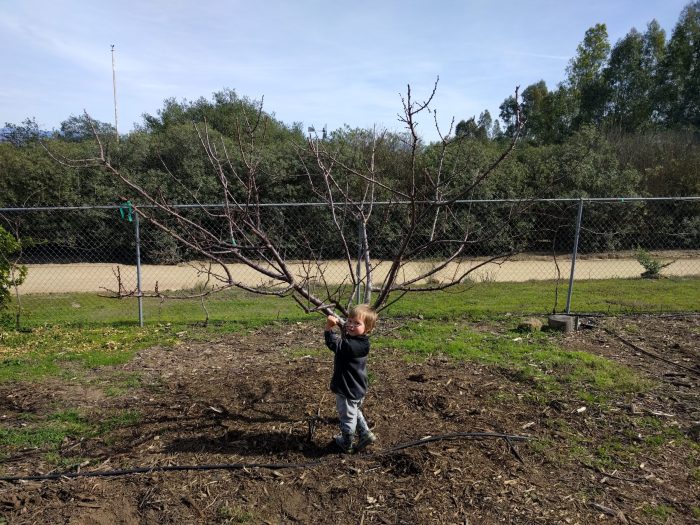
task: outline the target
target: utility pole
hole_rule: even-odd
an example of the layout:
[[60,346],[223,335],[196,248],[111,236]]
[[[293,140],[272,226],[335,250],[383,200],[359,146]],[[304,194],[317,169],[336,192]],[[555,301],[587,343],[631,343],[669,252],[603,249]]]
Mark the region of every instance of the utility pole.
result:
[[112,44],[111,47],[112,62],[113,84],[114,109],[115,119],[115,128],[116,140],[119,144],[118,121],[117,101],[116,90],[116,76],[115,71],[114,44]]

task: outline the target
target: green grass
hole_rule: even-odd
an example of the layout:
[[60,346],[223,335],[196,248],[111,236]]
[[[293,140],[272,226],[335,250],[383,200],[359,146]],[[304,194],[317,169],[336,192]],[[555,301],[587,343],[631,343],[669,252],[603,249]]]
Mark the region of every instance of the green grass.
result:
[[[68,367],[87,369],[112,366],[127,362],[136,351],[155,345],[173,346],[181,338],[206,340],[215,332],[235,332],[271,324],[317,320],[319,315],[304,314],[290,299],[262,296],[234,290],[206,299],[211,321],[207,329],[193,325],[205,316],[197,301],[145,299],[146,326],[140,329],[135,321],[136,301],[108,299],[92,294],[66,294],[30,295],[23,298],[23,324],[28,330],[19,332],[6,328],[0,332],[0,382],[11,380],[37,380],[48,375],[58,375]],[[553,339],[537,335],[527,336],[518,342],[512,333],[496,336],[463,330],[453,333],[451,327],[433,321],[453,319],[504,319],[506,314],[514,312],[541,314],[551,310],[553,302],[553,282],[528,282],[524,283],[482,283],[446,292],[408,295],[385,311],[382,316],[419,316],[432,321],[431,326],[410,325],[411,334],[402,333],[398,341],[386,340],[386,346],[399,346],[417,355],[440,351],[454,357],[514,368],[524,377],[546,382],[557,376],[559,382],[585,383],[603,389],[609,386],[637,391],[645,388],[623,369],[588,354],[559,351]],[[659,280],[631,279],[627,280],[586,281],[576,283],[576,310],[607,311],[616,303],[643,305],[649,310],[691,310],[699,308],[695,299],[700,293],[700,279],[669,279]],[[113,384],[109,393],[115,395],[134,387],[138,379],[132,378],[131,383]],[[308,348],[290,350],[291,355],[305,355],[311,353]]]
[[111,374],[107,374],[103,381],[101,382],[106,395],[112,397],[120,396],[143,386],[141,376],[139,373],[133,372],[128,373],[122,372],[115,372]]
[[603,398],[614,393],[642,392],[651,388],[652,383],[639,377],[631,370],[606,359],[585,352],[562,350],[558,343],[558,335],[540,332],[525,335],[509,329],[499,333],[476,331],[468,326],[458,323],[422,322],[409,323],[388,337],[376,337],[375,344],[385,347],[399,349],[418,356],[441,354],[462,360],[469,360],[514,371],[513,378],[526,382],[531,382],[543,389],[580,389],[580,396],[589,397],[597,394]]
[[141,417],[138,412],[129,410],[120,411],[99,420],[93,419],[81,413],[75,409],[72,408],[53,413],[44,418],[35,420],[19,428],[0,428],[0,447],[13,449],[31,447],[44,448],[55,451],[66,438],[78,439],[105,435],[119,428],[137,423]]
[[232,524],[242,524],[253,523],[254,517],[252,513],[237,506],[223,505],[217,509],[217,516],[219,523]]
[[89,464],[98,460],[77,456],[62,456],[58,451],[51,451],[43,454],[43,458],[49,463],[63,471],[69,471],[81,465]]
[[666,523],[669,518],[673,515],[674,511],[672,507],[665,505],[650,505],[646,505],[642,508],[643,512],[656,521],[662,523]]
[[[156,345],[171,346],[182,338],[208,340],[212,333],[238,332],[277,322],[299,321],[317,317],[304,314],[291,299],[282,299],[232,291],[213,296],[206,301],[210,316],[209,326],[204,328],[195,324],[205,318],[198,301],[172,300],[163,302],[150,298],[144,299],[145,327],[139,328],[137,320],[137,300],[119,300],[100,297],[95,294],[63,294],[29,295],[22,298],[22,331],[16,331],[11,323],[0,324],[0,383],[11,380],[30,381],[57,375],[70,366],[86,369],[118,365],[129,361],[137,351]],[[130,386],[125,384],[111,387],[109,394],[114,396]]]
[[[523,314],[541,314],[552,313],[555,299],[555,284],[551,281],[530,281],[522,283],[481,283],[438,293],[421,293],[409,294],[387,310],[389,316],[414,316],[422,315],[426,318],[458,318],[467,315],[473,319],[498,317],[506,313]],[[700,279],[686,278],[670,278],[659,280],[637,279],[614,279],[581,281],[575,282],[571,306],[572,312],[593,312],[608,313],[700,311],[700,303],[697,299],[700,295]],[[559,287],[558,313],[564,311],[568,283],[564,282]]]
[[138,350],[156,345],[173,345],[179,338],[167,327],[152,326],[144,328],[103,326],[84,328],[56,324],[56,325],[38,327],[30,331],[17,332],[11,330],[0,332],[0,383],[11,380],[37,380],[48,375],[58,375],[68,366],[73,365],[85,369],[117,365],[128,362]]
[[[459,318],[467,316],[473,319],[496,317],[509,313],[522,314],[543,314],[552,312],[555,299],[555,283],[551,281],[531,281],[522,283],[482,283],[461,286],[442,292],[409,294],[386,310],[384,316],[424,316],[428,318]],[[632,311],[664,312],[683,311],[700,311],[700,304],[696,299],[700,294],[700,278],[671,278],[659,280],[639,279],[616,279],[579,281],[575,283],[572,304],[572,312],[626,313]],[[136,299],[111,299],[87,293],[28,295],[23,297],[22,327],[29,328],[52,325],[91,327],[108,325],[114,327],[134,327],[138,321]],[[210,325],[208,330],[235,331],[254,328],[278,321],[304,321],[318,318],[318,314],[305,314],[292,299],[258,295],[238,290],[229,290],[206,299]],[[191,329],[194,323],[204,321],[205,315],[198,300],[182,300],[170,299],[163,302],[154,298],[144,298],[144,319],[148,326],[171,323],[178,331]],[[559,288],[558,312],[564,311],[567,283],[561,282]]]
[[664,450],[663,455],[674,456],[682,451],[692,451],[698,449],[698,445],[685,436],[680,429],[673,427],[668,427],[664,421],[652,417],[634,418],[633,425],[629,425],[629,421],[619,423],[615,431],[606,437],[592,440],[581,435],[565,423],[560,421],[561,428],[557,428],[557,423],[549,423],[550,427],[558,430],[565,429],[567,434],[568,454],[569,459],[578,460],[587,465],[609,471],[625,468],[640,461],[639,458],[646,458],[653,457],[658,454],[660,449]]
[[115,430],[121,428],[135,425],[141,420],[141,414],[135,410],[121,410],[111,415],[105,419],[101,420],[97,423],[96,435],[104,435],[109,434]]
[[[138,350],[156,345],[171,346],[183,338],[208,340],[212,333],[237,332],[279,322],[298,321],[317,317],[304,314],[290,299],[280,299],[233,291],[214,296],[206,302],[210,313],[210,325],[206,328],[194,324],[204,316],[198,302],[174,300],[161,303],[153,299],[145,299],[146,325],[141,329],[135,319],[137,301],[108,299],[91,294],[65,294],[31,295],[23,298],[22,332],[0,324],[0,383],[10,380],[38,380],[45,376],[58,375],[70,364],[85,369],[112,366],[128,362]],[[109,392],[114,396],[119,390],[118,385]]]
[[[28,328],[49,325],[91,327],[108,325],[116,327],[132,327],[138,325],[138,304],[136,299],[111,299],[88,293],[44,294],[28,295],[22,298],[22,326]],[[310,317],[297,307],[293,299],[259,295],[231,289],[207,298],[206,305],[209,312],[210,329],[221,331],[236,331],[249,328],[255,328],[278,320],[304,320]],[[170,324],[179,330],[191,329],[193,324],[205,320],[205,315],[198,300],[169,299],[162,302],[155,298],[143,298],[144,322],[148,326]]]

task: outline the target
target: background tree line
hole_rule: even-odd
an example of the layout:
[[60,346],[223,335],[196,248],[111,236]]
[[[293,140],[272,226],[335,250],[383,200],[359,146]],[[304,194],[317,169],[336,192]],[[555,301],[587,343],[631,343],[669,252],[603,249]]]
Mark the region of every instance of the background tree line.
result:
[[[521,110],[526,120],[523,138],[515,152],[467,197],[476,199],[635,196],[699,196],[700,190],[700,0],[685,6],[669,38],[654,19],[642,33],[634,28],[612,46],[604,23],[588,29],[566,69],[566,79],[552,90],[541,80],[522,90]],[[31,118],[20,124],[6,124],[0,144],[0,206],[56,206],[116,204],[130,195],[98,167],[68,168],[57,164],[45,151],[75,159],[93,157],[95,148],[94,132],[100,137],[113,164],[131,175],[142,186],[177,203],[215,203],[217,184],[197,133],[205,133],[224,149],[237,150],[238,127],[244,122],[264,129],[255,144],[244,145],[244,157],[230,157],[232,165],[254,162],[258,170],[259,196],[266,202],[299,202],[313,200],[309,188],[314,166],[306,153],[307,139],[300,123],[286,124],[261,109],[261,103],[226,89],[195,101],[168,99],[155,115],[145,114],[139,127],[116,140],[113,126],[107,123],[91,123],[84,116],[71,116],[52,132],[41,131]],[[508,96],[501,105],[499,119],[494,120],[487,110],[477,117],[461,120],[448,140],[458,143],[445,158],[440,157],[441,142],[423,143],[422,167],[427,175],[436,168],[434,163],[443,162],[447,170],[467,179],[498,157],[514,132],[516,100]],[[381,133],[378,141],[376,130],[344,128],[329,132],[324,144],[349,166],[366,164],[370,148],[374,153],[373,161],[383,177],[401,182],[409,158],[406,138],[399,133]],[[102,228],[104,236],[114,240],[114,260],[132,240],[122,226],[106,223],[95,226],[91,212],[76,214],[43,214],[22,225],[21,235],[35,239],[34,253],[46,253],[51,243],[77,247],[85,243],[84,232]],[[319,231],[317,215],[310,211],[297,234],[309,238]],[[155,260],[177,260],[177,249],[164,237]],[[691,206],[681,219],[687,229],[700,214]],[[476,223],[497,220],[493,211],[483,210]],[[390,213],[382,223],[386,235],[392,236]],[[290,221],[278,215],[281,230],[292,227]],[[678,228],[674,220],[667,228]]]

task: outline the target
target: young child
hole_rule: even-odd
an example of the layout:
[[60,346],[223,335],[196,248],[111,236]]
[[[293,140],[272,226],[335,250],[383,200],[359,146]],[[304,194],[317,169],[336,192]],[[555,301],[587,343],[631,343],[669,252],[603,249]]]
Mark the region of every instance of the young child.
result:
[[[370,430],[360,408],[368,387],[367,360],[370,349],[369,334],[375,326],[378,316],[372,308],[366,305],[358,305],[351,310],[340,336],[333,332],[333,328],[339,325],[339,319],[333,315],[328,316],[324,333],[325,343],[334,354],[334,368],[330,388],[336,395],[336,405],[340,421],[341,434],[334,438],[336,444],[344,453],[352,453],[360,450],[376,441],[376,437]],[[357,443],[353,444],[356,429],[360,432]]]

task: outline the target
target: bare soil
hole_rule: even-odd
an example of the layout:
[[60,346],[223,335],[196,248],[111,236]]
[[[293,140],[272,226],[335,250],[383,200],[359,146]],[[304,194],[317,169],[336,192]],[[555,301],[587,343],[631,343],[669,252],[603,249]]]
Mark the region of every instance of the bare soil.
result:
[[[337,426],[332,394],[327,390],[332,364],[330,353],[321,353],[319,328],[314,325],[299,324],[274,326],[209,342],[184,342],[174,348],[149,348],[113,372],[141,374],[141,384],[120,396],[105,396],[106,370],[93,370],[87,380],[52,379],[38,384],[13,384],[0,387],[2,426],[21,426],[28,411],[39,416],[64,407],[80,407],[99,419],[124,408],[141,413],[141,422],[96,439],[67,439],[61,446],[61,456],[83,462],[84,471],[106,471],[136,467],[227,464],[277,464],[277,468],[241,468],[141,473],[117,476],[0,483],[0,516],[12,524],[310,523],[409,524],[437,523],[482,524],[697,523],[700,503],[700,388],[700,318],[692,317],[591,319],[592,326],[564,337],[564,346],[612,359],[657,382],[653,391],[600,403],[584,402],[575,392],[550,391],[508,370],[435,356],[421,362],[408,361],[395,352],[374,347],[370,367],[373,379],[364,409],[379,439],[375,445],[355,455],[342,455],[329,444]],[[40,449],[25,449],[4,458],[3,476],[31,475],[59,471]],[[390,448],[422,438],[460,432],[495,432],[531,437],[530,441],[509,443],[497,438],[440,440],[398,450]],[[384,322],[380,330],[389,335],[399,321]],[[483,326],[477,329],[500,330],[499,325]],[[309,419],[317,417],[310,437]]]

